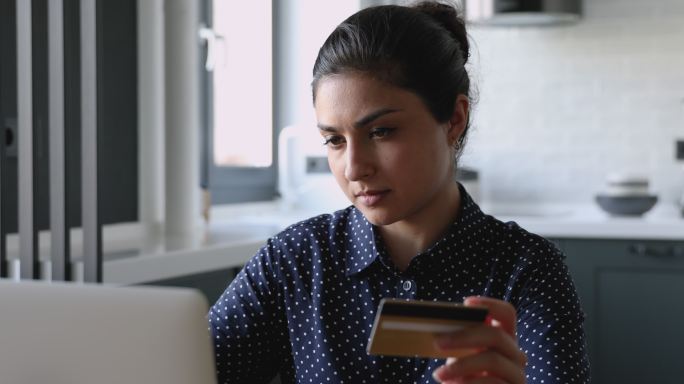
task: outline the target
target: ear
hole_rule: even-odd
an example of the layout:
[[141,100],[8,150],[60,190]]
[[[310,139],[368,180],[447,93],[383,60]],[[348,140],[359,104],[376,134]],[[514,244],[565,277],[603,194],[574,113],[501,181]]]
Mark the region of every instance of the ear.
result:
[[462,94],[459,94],[456,99],[453,113],[449,121],[449,142],[452,146],[456,143],[463,133],[468,123],[469,109],[470,105],[468,97]]

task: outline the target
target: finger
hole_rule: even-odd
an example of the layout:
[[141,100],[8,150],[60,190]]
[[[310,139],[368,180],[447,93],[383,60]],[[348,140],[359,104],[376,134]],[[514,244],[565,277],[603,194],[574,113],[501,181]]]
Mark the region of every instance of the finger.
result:
[[467,306],[477,306],[486,307],[489,311],[489,315],[492,319],[496,320],[507,333],[513,337],[516,337],[516,311],[512,304],[505,301],[497,299],[481,296],[472,296],[466,298],[463,303]]
[[483,325],[479,325],[469,327],[463,330],[451,333],[437,335],[435,346],[442,350],[459,349],[486,349],[493,350],[513,361],[518,365],[524,367],[527,361],[527,357],[520,349],[515,339],[505,332],[502,328]]
[[461,377],[444,381],[440,381],[435,378],[436,381],[442,384],[511,384],[505,382],[499,378],[494,376],[479,375],[477,376]]
[[438,376],[438,373],[441,367],[454,364],[458,359],[453,357],[448,357],[445,362],[446,363],[434,370],[432,376],[434,380],[442,384],[459,384],[463,383],[466,378],[460,378],[452,379],[445,381],[440,380]]
[[[473,379],[479,376],[492,377],[500,379],[507,383],[517,384],[525,382],[525,375],[523,369],[512,361],[499,353],[492,351],[486,351],[461,358],[451,364],[446,364],[442,366],[435,371],[434,376],[441,381],[448,381],[468,379],[472,377]],[[466,380],[468,383],[472,380]]]

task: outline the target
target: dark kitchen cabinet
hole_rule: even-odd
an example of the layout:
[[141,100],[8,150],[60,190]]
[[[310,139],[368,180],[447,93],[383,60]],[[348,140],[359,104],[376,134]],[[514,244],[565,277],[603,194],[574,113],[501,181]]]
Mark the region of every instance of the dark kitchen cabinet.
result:
[[682,383],[681,359],[684,342],[684,306],[681,301],[684,296],[684,242],[624,240],[561,239],[554,242],[569,256],[566,261],[574,280],[587,317],[586,326],[592,370],[593,383],[602,384],[661,383]]

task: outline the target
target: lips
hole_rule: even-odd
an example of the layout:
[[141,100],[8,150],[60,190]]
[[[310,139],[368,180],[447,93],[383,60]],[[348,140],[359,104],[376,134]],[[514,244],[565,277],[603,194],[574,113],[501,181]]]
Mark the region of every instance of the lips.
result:
[[357,199],[364,205],[370,207],[374,206],[380,203],[380,202],[391,190],[368,190],[356,194]]

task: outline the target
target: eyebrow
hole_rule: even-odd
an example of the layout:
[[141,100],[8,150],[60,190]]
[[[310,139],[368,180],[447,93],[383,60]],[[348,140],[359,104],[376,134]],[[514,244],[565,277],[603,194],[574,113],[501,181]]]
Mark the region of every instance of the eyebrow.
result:
[[[386,108],[382,108],[367,115],[358,120],[353,124],[354,128],[360,128],[385,115],[392,113],[401,111],[401,109]],[[319,130],[329,132],[336,132],[337,128],[318,123],[317,125]]]

